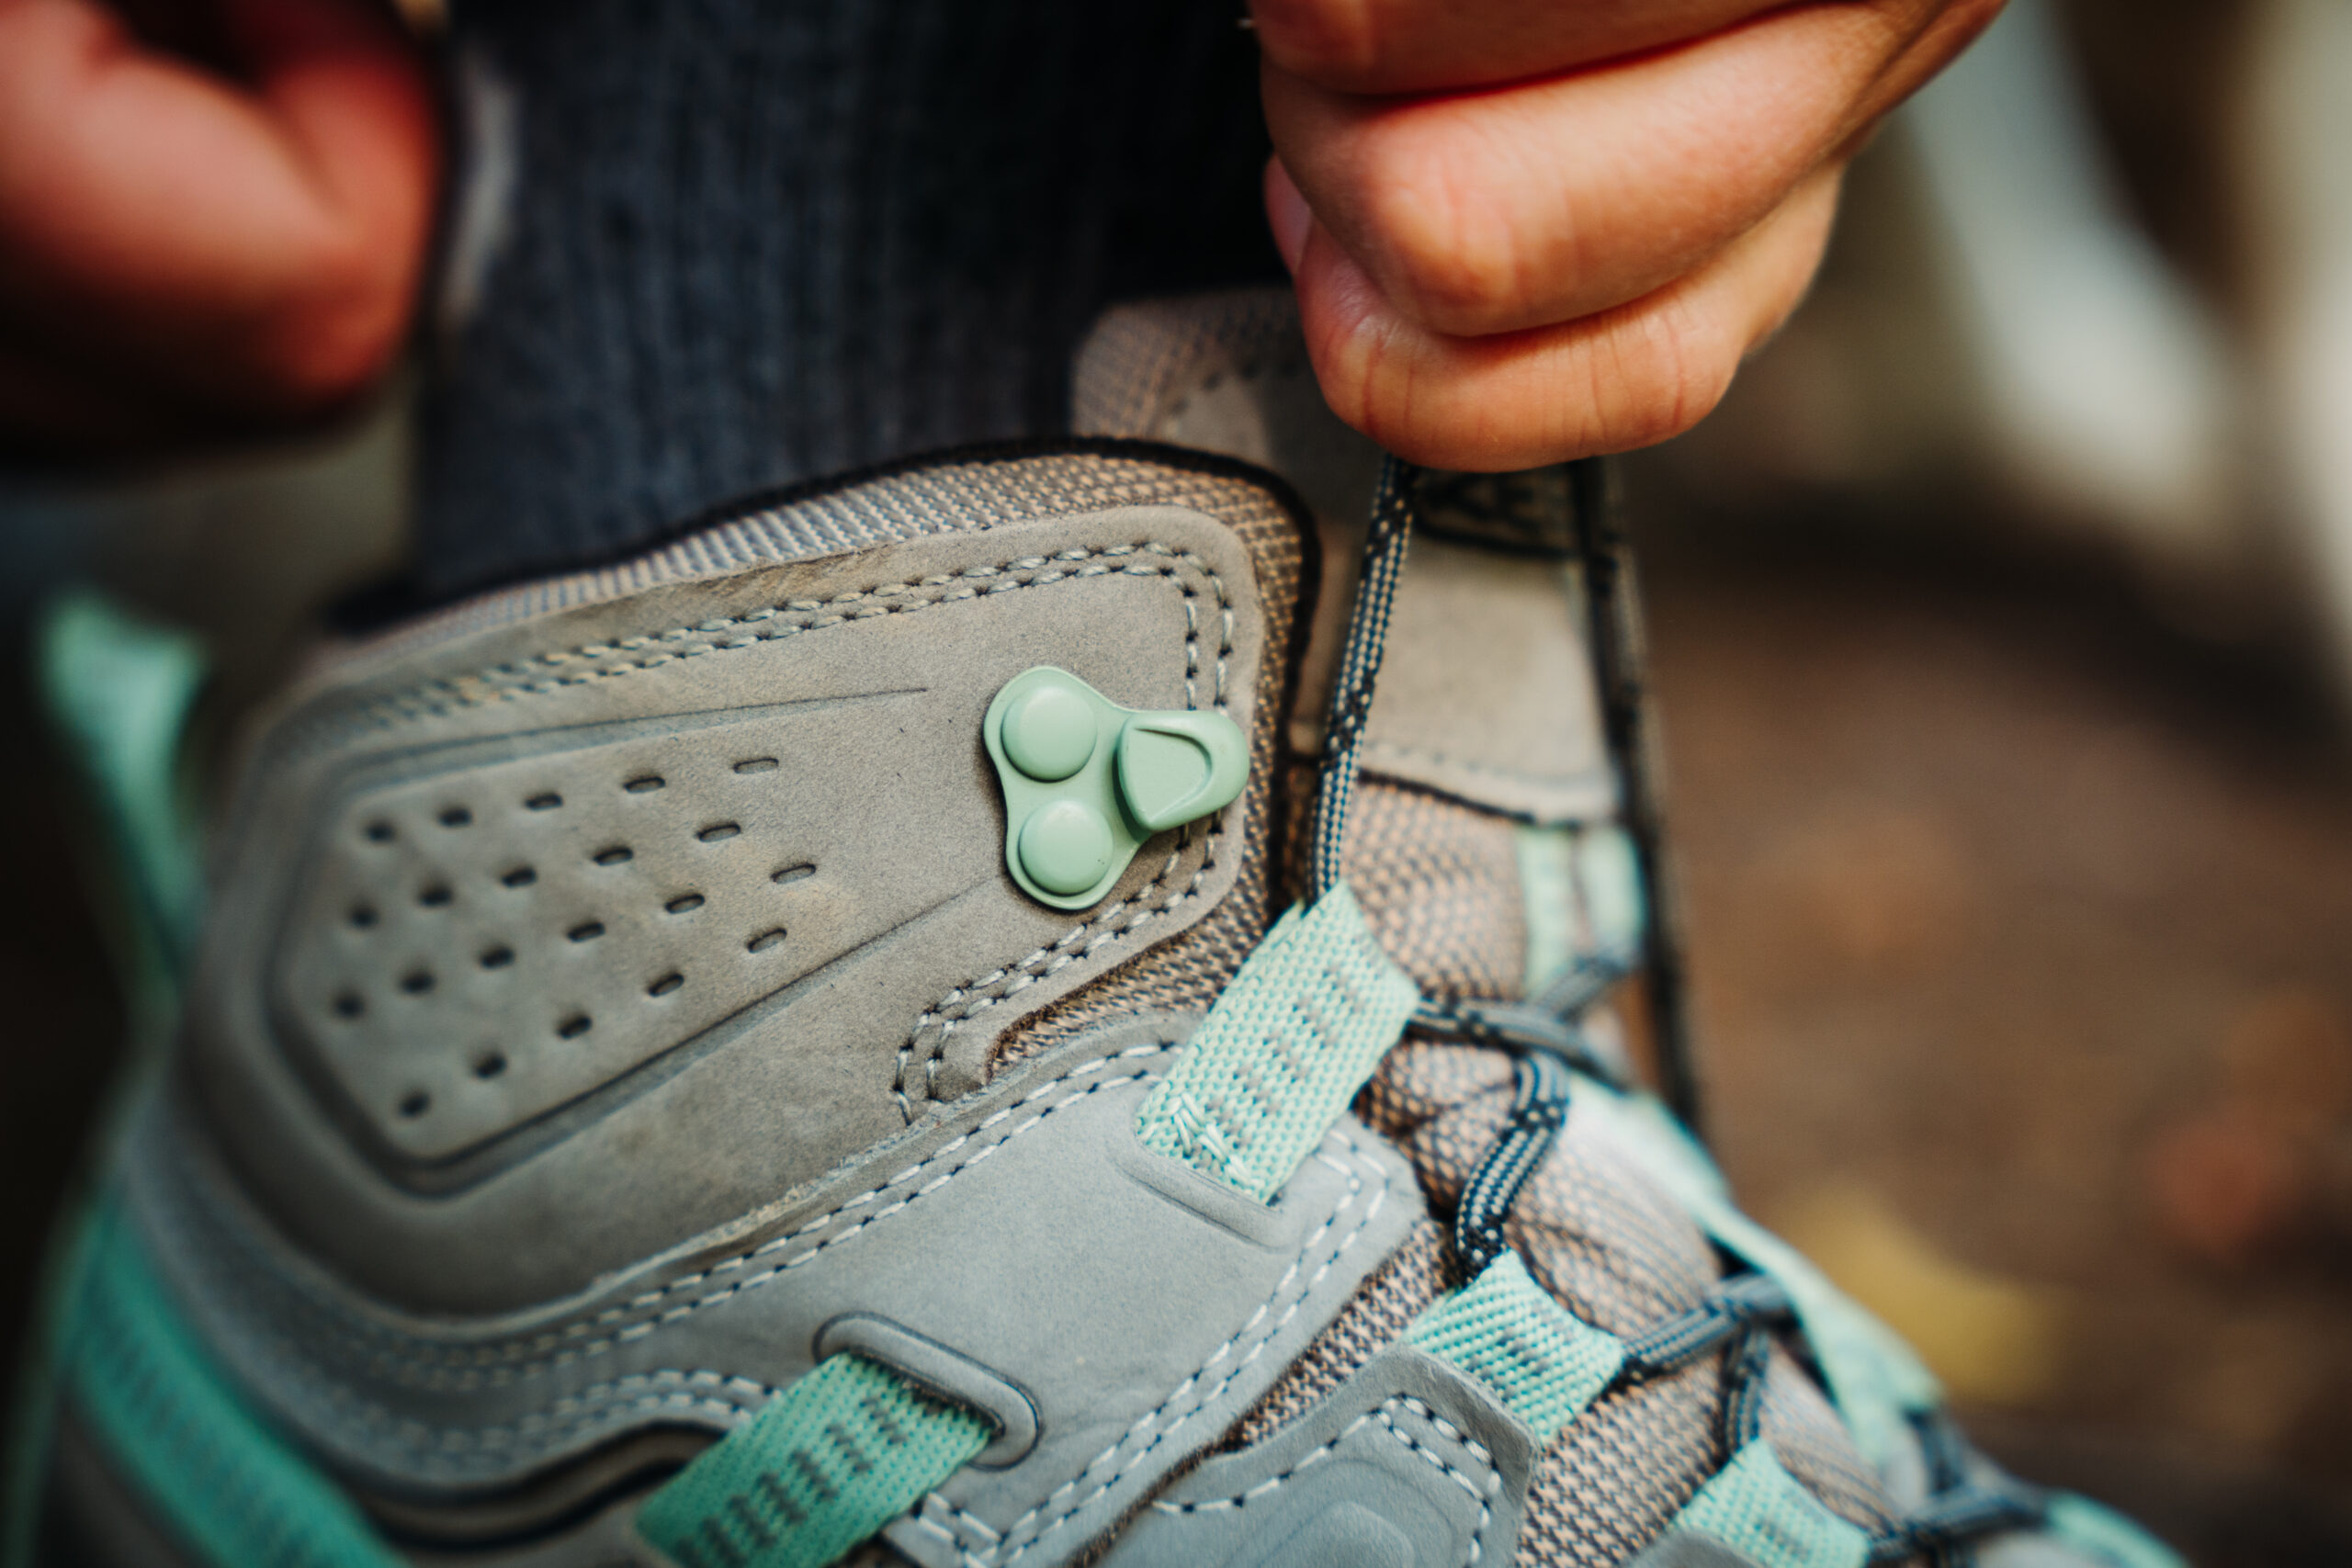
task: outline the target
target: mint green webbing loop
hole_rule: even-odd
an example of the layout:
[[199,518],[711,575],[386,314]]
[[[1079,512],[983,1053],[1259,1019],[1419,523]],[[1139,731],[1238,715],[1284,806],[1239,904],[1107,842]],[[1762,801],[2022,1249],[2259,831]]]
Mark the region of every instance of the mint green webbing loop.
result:
[[1136,1133],[1145,1146],[1179,1159],[1267,1203],[1319,1143],[1400,1035],[1419,1002],[1419,990],[1381,949],[1350,889],[1340,883],[1310,907],[1295,907],[1280,919],[1242,966],[1171,1068],[1137,1111]]
[[83,1256],[84,1271],[70,1297],[63,1348],[66,1383],[75,1407],[130,1483],[153,1503],[153,1516],[201,1561],[219,1568],[398,1568],[401,1560],[383,1545],[352,1505],[296,1450],[245,1407],[213,1367],[156,1279],[125,1218],[109,1205],[96,1213]]
[[684,1568],[823,1568],[900,1515],[982,1450],[993,1432],[978,1416],[927,1398],[885,1367],[848,1353],[830,1358],[771,1401],[754,1417],[696,1459],[646,1502],[636,1521],[643,1538]]
[[1613,1379],[1623,1362],[1625,1347],[1615,1337],[1576,1319],[1531,1277],[1517,1252],[1506,1251],[1466,1286],[1441,1298],[1408,1328],[1405,1340],[1463,1369],[1495,1393],[1532,1432],[1539,1447],[1547,1446],[1558,1430],[1581,1413]]
[[1766,1568],[1862,1568],[1868,1558],[1871,1540],[1862,1529],[1835,1515],[1787,1472],[1768,1443],[1760,1439],[1749,1442],[1692,1497],[1668,1527],[1668,1534],[1688,1533],[1707,1537]]

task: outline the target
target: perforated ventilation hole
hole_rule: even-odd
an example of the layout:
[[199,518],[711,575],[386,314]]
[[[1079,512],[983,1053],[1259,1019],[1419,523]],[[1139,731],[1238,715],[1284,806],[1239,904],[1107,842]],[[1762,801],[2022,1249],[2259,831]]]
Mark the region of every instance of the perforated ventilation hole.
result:
[[478,1058],[472,1065],[472,1070],[476,1077],[486,1081],[501,1076],[506,1069],[508,1063],[504,1055],[494,1051]]
[[337,995],[331,1004],[334,1011],[337,1017],[347,1020],[356,1019],[365,1012],[365,1001],[357,992],[346,991]]
[[401,1099],[398,1108],[401,1115],[411,1120],[422,1117],[431,1107],[431,1097],[422,1090],[413,1090]]
[[600,866],[610,866],[624,863],[634,858],[634,852],[628,847],[616,845],[597,852],[592,858],[594,863]]
[[453,893],[450,887],[445,884],[434,884],[421,890],[417,900],[420,905],[426,908],[442,908],[451,904]]
[[560,1037],[567,1040],[575,1039],[588,1032],[593,1026],[593,1020],[585,1014],[574,1014],[565,1019],[557,1025],[556,1032]]
[[364,830],[365,836],[371,842],[383,843],[391,841],[395,835],[394,828],[389,821],[378,820],[368,824]]
[[666,997],[679,990],[684,983],[683,974],[673,972],[652,982],[647,988],[647,996],[654,998]]
[[471,825],[473,818],[471,811],[464,807],[451,807],[443,810],[437,818],[440,825],[447,829],[459,829]]
[[778,760],[773,757],[759,757],[740,761],[733,764],[733,771],[739,774],[753,774],[775,771],[779,766]]
[[779,886],[791,884],[813,875],[817,868],[811,863],[800,863],[781,868],[772,874],[772,881]]
[[411,995],[421,995],[431,991],[435,985],[435,977],[429,971],[418,970],[405,975],[400,982],[401,990]]
[[512,949],[502,944],[484,951],[479,957],[479,964],[485,969],[497,969],[505,967],[513,963],[515,955]]
[[605,928],[602,922],[591,920],[573,927],[566,932],[568,939],[574,942],[583,942],[594,940],[605,934]]
[[707,900],[698,893],[687,893],[673,898],[664,905],[665,912],[673,915],[686,914],[701,908]]
[[786,929],[779,927],[759,933],[746,942],[747,951],[756,953],[764,952],[783,942],[787,935]]
[[636,777],[626,782],[622,787],[629,794],[643,794],[664,788],[667,781],[660,775],[648,774]]
[[722,822],[705,827],[697,832],[696,836],[699,840],[707,843],[726,840],[741,833],[740,824],[733,822]]
[[535,868],[526,865],[514,868],[503,874],[500,879],[503,885],[509,888],[521,888],[537,882],[537,874]]
[[376,926],[379,914],[372,905],[361,904],[352,908],[348,913],[347,919],[353,927],[365,930]]
[[526,808],[534,811],[545,811],[560,807],[563,803],[560,795],[552,792],[546,792],[528,798],[525,803]]

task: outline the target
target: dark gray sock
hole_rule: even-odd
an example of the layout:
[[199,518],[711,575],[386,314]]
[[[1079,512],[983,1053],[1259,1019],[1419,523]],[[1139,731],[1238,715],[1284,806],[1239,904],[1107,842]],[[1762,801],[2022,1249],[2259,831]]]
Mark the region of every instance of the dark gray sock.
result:
[[1057,433],[1066,425],[1068,359],[1091,317],[1114,299],[1280,276],[1258,203],[1266,138],[1257,103],[1255,48],[1227,0],[459,0],[452,34],[459,77],[488,84],[513,128],[510,195],[463,320],[437,334],[424,404],[417,580],[433,595],[629,548],[694,513],[743,493],[959,442]]

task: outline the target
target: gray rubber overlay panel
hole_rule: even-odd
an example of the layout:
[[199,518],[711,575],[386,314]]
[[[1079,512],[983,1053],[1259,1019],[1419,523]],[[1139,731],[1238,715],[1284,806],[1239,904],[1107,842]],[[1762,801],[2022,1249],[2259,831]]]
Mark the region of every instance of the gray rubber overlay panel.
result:
[[1119,1519],[1250,1407],[1402,1239],[1424,1210],[1409,1168],[1379,1139],[1345,1117],[1269,1207],[1138,1145],[1132,1119],[1193,1021],[1166,1018],[1131,1022],[1040,1057],[793,1198],[568,1300],[538,1310],[469,1320],[395,1311],[325,1280],[270,1236],[221,1176],[165,1126],[142,1128],[129,1177],[133,1208],[192,1318],[250,1393],[321,1457],[371,1486],[456,1495],[512,1483],[623,1434],[659,1424],[729,1429],[808,1368],[831,1325],[860,1318],[859,1348],[888,1347],[874,1319],[947,1352],[1022,1394],[1036,1414],[1035,1444],[1005,1469],[968,1468],[944,1485],[925,1514],[961,1524],[905,1544],[945,1568],[984,1530],[996,1536],[982,1562],[1057,1563]]
[[[1105,1568],[1444,1568],[1510,1562],[1535,1454],[1532,1435],[1488,1393],[1457,1369],[1408,1346],[1385,1349],[1300,1420],[1258,1446],[1208,1460],[1152,1501],[1104,1560]],[[901,1521],[889,1534],[901,1542],[910,1526]]]
[[1229,527],[1195,511],[1156,506],[1017,524],[673,586],[493,629],[316,694],[265,739],[230,831],[207,953],[189,1010],[187,1066],[221,1145],[272,1218],[329,1268],[404,1305],[462,1312],[524,1306],[556,1296],[775,1199],[977,1086],[1001,1029],[1198,919],[1231,886],[1240,856],[1216,852],[1243,809],[1152,840],[1102,904],[1073,916],[1030,900],[1003,870],[1001,799],[979,740],[979,718],[1001,684],[1034,664],[1058,664],[1128,706],[1222,708],[1256,727],[1264,625],[1246,550]]

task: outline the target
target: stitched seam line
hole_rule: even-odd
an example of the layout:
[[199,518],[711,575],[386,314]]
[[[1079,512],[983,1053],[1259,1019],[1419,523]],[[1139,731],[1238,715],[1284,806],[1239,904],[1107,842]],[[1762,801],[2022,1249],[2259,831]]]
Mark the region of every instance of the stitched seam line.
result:
[[[936,1190],[1058,1109],[1104,1088],[1148,1076],[1146,1068],[1099,1082],[1046,1106],[1028,1120],[989,1136],[1023,1111],[1072,1079],[1136,1057],[1163,1055],[1177,1047],[1164,1043],[1136,1046],[1073,1066],[1001,1108],[917,1163],[778,1235],[701,1270],[674,1277],[613,1307],[510,1346],[445,1346],[398,1332],[355,1324],[333,1303],[300,1296],[300,1307],[328,1317],[330,1329],[341,1328],[345,1353],[368,1365],[393,1369],[399,1382],[441,1392],[459,1392],[483,1386],[500,1386],[609,1351],[662,1325],[770,1281],[833,1245],[899,1213],[918,1198]],[[775,1267],[730,1281],[720,1290],[658,1312],[662,1302],[778,1251],[922,1175],[978,1141],[981,1145],[961,1162],[844,1230]],[[639,1319],[609,1335],[544,1356],[537,1353],[634,1316]],[[534,1358],[484,1367],[501,1355]],[[397,1337],[389,1346],[378,1336]]]
[[[1334,1265],[1352,1247],[1385,1204],[1389,1176],[1375,1161],[1364,1159],[1363,1146],[1336,1128],[1326,1139],[1335,1141],[1372,1170],[1378,1185],[1351,1230],[1325,1258],[1286,1310],[1263,1327],[1215,1387],[1190,1399],[1188,1406],[1120,1462],[1120,1467],[1088,1494],[1041,1524],[1035,1523],[1044,1509],[1077,1488],[1089,1473],[1107,1461],[1120,1461],[1120,1450],[1127,1442],[1154,1426],[1171,1409],[1193,1394],[1209,1370],[1234,1351],[1245,1334],[1265,1318],[1339,1220],[1338,1212],[1328,1217],[1256,1312],[1159,1406],[1137,1419],[1125,1437],[1019,1519],[1006,1532],[1007,1541],[1027,1536],[1021,1545],[994,1558],[995,1562],[1008,1568],[1057,1529],[1118,1484],[1131,1470],[1193,1415],[1215,1403],[1290,1322]],[[1351,1177],[1350,1202],[1364,1190],[1354,1172],[1318,1154],[1317,1157]]]
[[1418,1451],[1483,1502],[1488,1484],[1459,1469],[1396,1426],[1392,1413],[1401,1407],[1430,1422],[1442,1436],[1462,1445],[1491,1478],[1493,1468],[1491,1452],[1409,1395],[1390,1395],[1378,1409],[1365,1412],[1287,1470],[1228,1496],[1180,1503],[1154,1502],[1154,1510],[1172,1515],[1222,1511],[1246,1506],[1249,1502],[1268,1495],[1324,1459],[1367,1424],[1378,1421],[1387,1434],[1410,1450]]
[[[1221,703],[1233,617],[1225,580],[1194,553],[1158,540],[1132,544],[1016,558],[816,600],[793,600],[745,613],[603,643],[593,643],[426,682],[373,700],[351,718],[387,726],[504,701],[514,701],[651,669],[705,654],[735,651],[822,627],[1069,581],[1109,575],[1175,576],[1180,567],[1190,567],[1210,584],[1226,626],[1215,680]],[[595,668],[567,671],[561,667],[576,660],[609,659],[627,652],[648,656]],[[1118,566],[1139,553],[1160,558]],[[1188,668],[1188,706],[1196,671]],[[1033,574],[1004,579],[1004,572]]]

